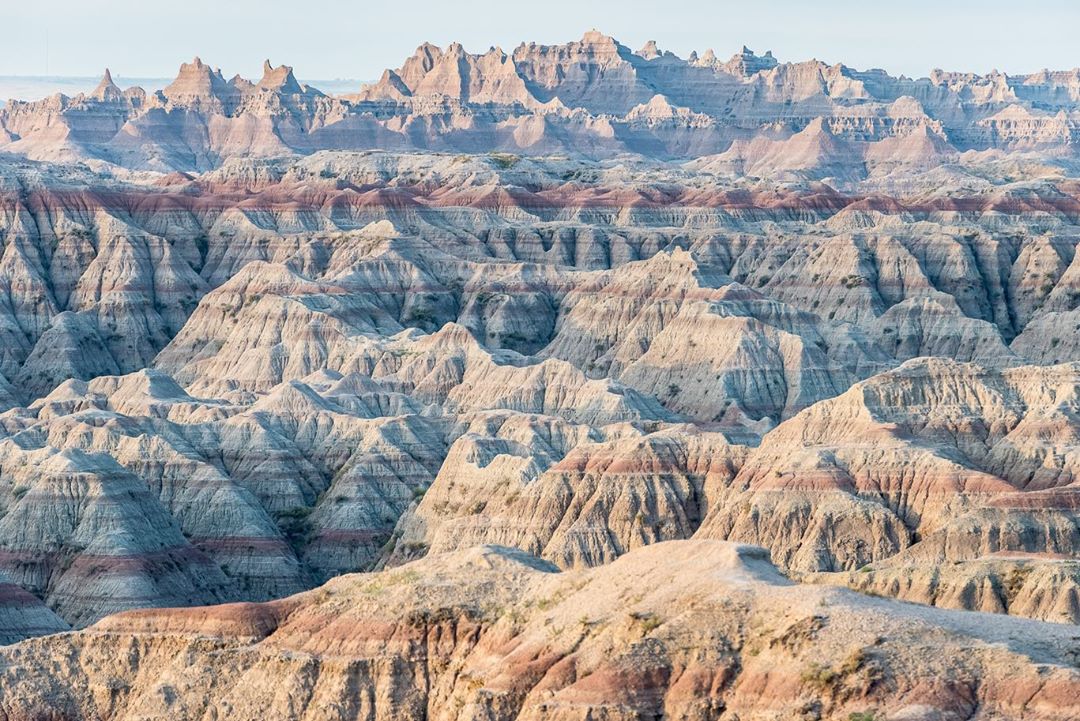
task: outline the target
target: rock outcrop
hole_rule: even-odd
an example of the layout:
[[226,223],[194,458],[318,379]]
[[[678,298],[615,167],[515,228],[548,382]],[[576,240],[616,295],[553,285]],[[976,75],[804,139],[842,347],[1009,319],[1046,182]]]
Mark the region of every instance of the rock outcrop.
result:
[[1080,624],[1080,564],[1072,557],[1060,554],[1030,554],[1006,552],[984,556],[974,560],[941,564],[920,564],[907,562],[902,558],[865,566],[857,572],[810,574],[805,581],[844,585],[868,594],[887,596],[930,605],[995,613],[1006,613],[1060,623]]
[[699,541],[661,544],[634,551],[605,567],[564,574],[518,551],[493,546],[431,557],[394,571],[338,578],[320,589],[269,604],[228,605],[206,609],[132,612],[109,618],[82,632],[38,639],[0,650],[0,712],[13,721],[59,715],[65,718],[138,717],[267,719],[338,718],[361,714],[399,718],[455,718],[468,713],[495,719],[578,716],[699,718],[716,714],[747,719],[814,717],[956,718],[978,716],[1056,721],[1078,713],[1075,631],[1062,625],[953,613],[869,598],[844,590],[790,584],[771,567],[763,550],[748,546]]
[[682,59],[651,42],[635,53],[612,37],[593,30],[577,41],[559,45],[522,44],[509,53],[495,47],[476,55],[454,42],[444,49],[425,42],[400,66],[348,97],[333,98],[297,81],[290,66],[265,64],[261,80],[229,79],[197,58],[182,65],[176,79],[162,90],[118,89],[108,71],[95,91],[72,98],[60,95],[34,102],[12,102],[0,112],[0,148],[40,160],[94,158],[142,169],[202,171],[238,156],[306,154],[319,150],[394,148],[476,152],[490,149],[534,155],[562,152],[598,158],[630,153],[663,158],[701,158],[700,163],[719,172],[789,178],[809,177],[853,180],[889,176],[898,170],[927,169],[971,149],[1075,155],[1080,99],[1076,70],[1026,75],[935,73],[917,80],[815,61],[781,63],[769,53],[758,55],[746,48],[723,62],[711,50]]
[[[564,567],[605,563],[641,545],[699,535],[764,544],[787,573],[803,574],[882,569],[867,590],[944,604],[945,595],[895,585],[883,563],[931,578],[943,564],[977,564],[1004,554],[1075,555],[1080,544],[1073,491],[1075,322],[1077,185],[1059,169],[970,154],[845,190],[805,178],[782,185],[726,176],[703,165],[486,155],[332,152],[299,159],[234,158],[203,174],[140,174],[5,158],[0,164],[3,253],[0,265],[0,548],[0,576],[46,605],[10,615],[5,637],[16,638],[128,608],[275,598],[338,575],[484,542],[518,546]],[[171,93],[232,112],[254,91],[194,62]],[[997,604],[958,589],[949,605],[1068,618],[1069,594],[1044,601]],[[269,66],[260,93],[281,92],[325,103],[282,67]],[[24,470],[45,459],[69,464],[50,476]],[[77,521],[55,525],[50,516],[61,506]],[[953,171],[980,181],[943,182]]]
[[[789,576],[934,605],[1076,623],[1080,532],[1078,384],[1080,380],[1080,187],[1075,154],[1080,91],[1076,72],[978,76],[938,72],[919,81],[819,62],[789,63],[745,49],[725,62],[710,51],[683,60],[652,42],[635,52],[597,31],[573,43],[472,53],[429,45],[353,97],[331,97],[301,82],[290,66],[265,63],[261,79],[230,78],[196,57],[162,90],[120,89],[108,71],[92,93],[5,105],[0,112],[0,642],[87,626],[119,610],[278,600],[342,576],[487,544],[515,547],[578,574],[673,539],[761,544]],[[958,684],[967,709],[1013,703]],[[729,695],[732,670],[708,669],[727,705],[758,707]],[[820,713],[859,712],[832,698]],[[707,642],[745,644],[743,631]],[[430,701],[411,696],[406,716]]]
[[714,507],[698,533],[716,537],[735,537],[768,546],[782,566],[805,571],[852,570],[900,553],[935,564],[971,560],[993,553],[1024,552],[1077,555],[1080,536],[1077,517],[1075,400],[1080,376],[1076,365],[989,371],[977,365],[931,359],[909,361],[898,369],[857,384],[843,394],[809,408],[769,433],[741,468],[733,484],[738,492]]

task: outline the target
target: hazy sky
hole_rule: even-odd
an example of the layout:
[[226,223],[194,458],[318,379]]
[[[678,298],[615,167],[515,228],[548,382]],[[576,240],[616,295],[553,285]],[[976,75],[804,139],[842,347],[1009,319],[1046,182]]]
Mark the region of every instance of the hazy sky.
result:
[[300,79],[374,78],[387,66],[396,67],[424,39],[443,45],[457,39],[475,53],[497,44],[508,50],[521,41],[567,42],[593,27],[613,35],[635,50],[650,38],[681,56],[710,47],[724,58],[745,44],[760,52],[771,48],[779,59],[842,61],[856,68],[883,67],[891,72],[921,77],[933,68],[985,72],[995,68],[1016,74],[1044,68],[1065,69],[1080,65],[1080,3],[1075,0],[911,0],[885,3],[874,0],[541,0],[486,2],[475,0],[398,0],[371,2],[351,0],[1,0],[4,31],[0,51],[0,75],[97,75],[105,65],[125,77],[172,77],[181,62],[197,55],[226,72],[259,77],[263,57],[293,65]]

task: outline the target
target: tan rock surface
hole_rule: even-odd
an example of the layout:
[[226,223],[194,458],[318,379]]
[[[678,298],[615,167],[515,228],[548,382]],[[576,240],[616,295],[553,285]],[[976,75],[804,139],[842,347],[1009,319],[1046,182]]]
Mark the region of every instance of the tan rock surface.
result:
[[941,564],[918,564],[899,558],[864,567],[857,572],[834,574],[814,574],[804,577],[805,581],[844,585],[862,592],[891,597],[934,606],[1010,614],[1060,623],[1080,624],[1080,564],[1073,558],[1057,554],[1026,554],[1005,552],[973,560]]
[[699,541],[659,544],[633,552],[602,568],[564,573],[519,552],[493,546],[435,556],[390,572],[342,577],[317,590],[277,602],[186,610],[137,612],[112,617],[85,631],[29,641],[0,651],[0,710],[12,721],[59,714],[66,718],[195,719],[225,715],[235,719],[345,718],[359,713],[398,718],[454,718],[473,713],[489,718],[640,717],[700,718],[706,715],[746,719],[797,718],[843,719],[867,713],[888,718],[1023,718],[1058,721],[1078,712],[1075,630],[1065,626],[960,613],[872,599],[844,590],[790,584],[774,571],[761,548]]

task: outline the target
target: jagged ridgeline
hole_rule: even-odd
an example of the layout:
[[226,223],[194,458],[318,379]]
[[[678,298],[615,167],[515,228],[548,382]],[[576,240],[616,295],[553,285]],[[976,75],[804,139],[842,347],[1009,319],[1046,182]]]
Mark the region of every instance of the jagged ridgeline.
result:
[[938,71],[918,80],[820,62],[779,63],[769,52],[761,57],[746,49],[723,62],[711,50],[682,59],[649,43],[636,53],[595,30],[578,41],[559,46],[523,44],[509,53],[497,48],[476,56],[455,43],[444,49],[425,43],[401,66],[350,96],[332,97],[297,81],[290,67],[265,64],[263,77],[255,83],[238,76],[228,79],[198,58],[181,66],[178,78],[161,90],[119,89],[108,72],[94,92],[72,98],[57,95],[38,102],[12,102],[0,112],[0,148],[42,160],[102,159],[134,169],[205,171],[232,157],[378,148],[472,152],[493,150],[534,155],[568,153],[596,159],[630,153],[659,158],[709,157],[708,168],[756,176],[784,171],[806,171],[816,176],[855,179],[896,165],[926,167],[971,150],[1072,152],[1080,133],[1076,114],[1080,97],[1080,71],[1044,72],[1023,76],[961,74]]
[[[724,62],[710,52],[681,59],[650,44],[636,53],[595,32],[576,43],[473,54],[429,45],[352,97],[329,97],[268,62],[257,84],[193,61],[163,90],[119,89],[108,72],[92,94],[7,104],[0,116],[0,643],[22,643],[0,650],[0,719],[204,718],[485,718],[876,719],[1078,719],[1080,590],[1080,183],[1080,72],[904,77],[743,52]],[[234,601],[260,603],[171,610]]]

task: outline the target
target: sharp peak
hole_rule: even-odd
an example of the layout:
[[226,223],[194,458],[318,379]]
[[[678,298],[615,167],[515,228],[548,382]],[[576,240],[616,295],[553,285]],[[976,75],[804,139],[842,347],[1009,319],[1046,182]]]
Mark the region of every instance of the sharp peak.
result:
[[[445,48],[429,41],[423,41],[416,49],[413,54],[415,56],[423,54],[440,55],[445,55],[457,53],[464,54],[470,54],[461,41],[452,41]],[[493,53],[506,54],[504,50],[498,45],[491,45],[484,54],[489,54]]]
[[[269,74],[275,71],[274,67],[271,63],[269,59],[265,59],[263,65],[263,71],[264,75]],[[288,68],[288,71],[291,72],[292,68],[288,66],[282,65],[278,66],[277,70],[281,71],[281,68]]]
[[[424,56],[432,56],[437,58],[447,54],[460,53],[469,54],[460,41],[453,41],[444,47],[430,41],[424,41],[418,45],[412,55],[413,57]],[[568,43],[572,45],[613,45],[618,48],[628,50],[618,39],[597,29],[593,28],[585,32],[580,40]],[[514,49],[518,51],[529,48],[544,47],[556,47],[542,43],[521,41]],[[501,46],[497,45],[488,48],[485,54],[500,53],[504,55],[509,55]],[[657,45],[656,40],[650,40],[643,49],[648,48],[656,49]],[[657,55],[665,55],[665,53],[657,49]]]
[[263,76],[258,85],[264,88],[276,88],[290,91],[291,92],[301,92],[302,88],[294,76],[292,67],[284,64],[274,67],[267,58],[263,65]]
[[212,67],[203,61],[199,56],[195,56],[191,62],[182,62],[177,76],[187,73],[199,73],[204,72],[209,75],[216,75],[220,76],[220,69]]
[[263,65],[263,70],[264,74],[275,73],[292,73],[293,67],[288,65],[282,64],[276,67],[272,65],[269,59],[265,59]]
[[110,70],[106,68],[100,81],[94,90],[90,93],[90,97],[93,97],[102,100],[117,96],[122,92],[113,80]]
[[649,40],[635,53],[639,56],[649,60],[661,57],[664,53],[659,48],[655,40]]
[[442,54],[444,50],[440,46],[429,41],[424,41],[418,45],[413,54],[415,56],[423,54]]
[[771,50],[765,51],[762,55],[758,55],[755,51],[746,45],[742,45],[740,51],[736,53],[736,57],[740,56],[750,58],[774,58],[773,54]]

